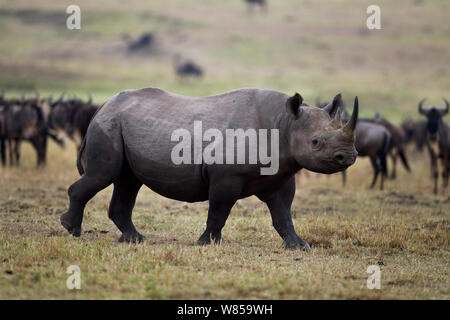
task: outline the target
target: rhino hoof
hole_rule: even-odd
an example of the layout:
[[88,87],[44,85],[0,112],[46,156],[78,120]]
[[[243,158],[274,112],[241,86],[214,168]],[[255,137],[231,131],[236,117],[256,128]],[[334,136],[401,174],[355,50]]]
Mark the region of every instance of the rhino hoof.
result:
[[122,243],[122,242],[131,243],[142,243],[146,238],[146,237],[136,232],[137,233],[122,234],[118,241]]
[[74,227],[70,218],[68,215],[68,213],[66,213],[62,215],[60,219],[61,225],[71,234],[75,237],[80,237],[81,233],[81,227]]
[[285,248],[288,249],[294,249],[309,250],[311,249],[310,245],[306,242],[300,238],[297,239],[293,241],[285,241]]

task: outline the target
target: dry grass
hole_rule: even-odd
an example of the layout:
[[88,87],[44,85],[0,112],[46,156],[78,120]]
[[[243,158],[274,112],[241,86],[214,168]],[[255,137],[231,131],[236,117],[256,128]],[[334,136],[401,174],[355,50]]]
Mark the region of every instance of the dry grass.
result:
[[[203,230],[206,218],[207,203],[187,204],[163,198],[144,188],[139,195],[134,214],[136,227],[149,239],[142,245],[129,245],[116,243],[120,233],[107,217],[107,208],[112,188],[103,191],[89,203],[85,214],[84,231],[80,239],[73,238],[59,225],[59,216],[67,207],[66,187],[77,178],[73,157],[75,150],[62,151],[52,144],[49,156],[53,161],[44,169],[37,171],[32,167],[33,154],[29,147],[24,148],[27,160],[23,168],[9,168],[0,170],[0,298],[150,298],[279,299],[406,299],[449,299],[449,241],[450,197],[432,195],[425,157],[418,155],[412,165],[415,174],[407,175],[401,168],[398,180],[386,182],[386,191],[368,190],[370,166],[367,160],[359,160],[349,173],[348,187],[342,189],[339,175],[329,176],[310,174],[307,178],[303,173],[293,206],[294,223],[299,234],[314,246],[310,252],[284,250],[279,237],[271,226],[270,215],[264,205],[253,198],[242,200],[235,206],[224,230],[224,242],[221,246],[198,247],[194,243]],[[82,291],[71,291],[66,288],[66,267],[77,264],[82,270]],[[382,277],[382,290],[366,289],[367,266],[381,263]]]
[[[441,195],[433,197],[426,156],[409,153],[414,173],[406,174],[400,167],[397,181],[387,181],[385,191],[368,190],[372,170],[367,160],[359,160],[349,171],[348,186],[342,189],[340,176],[302,175],[293,207],[294,222],[299,235],[314,246],[311,252],[284,250],[279,237],[271,226],[270,216],[265,206],[253,198],[242,200],[234,207],[224,231],[224,242],[221,246],[199,247],[194,244],[205,226],[207,203],[189,204],[168,200],[142,188],[134,213],[136,227],[149,239],[142,245],[117,244],[119,233],[107,216],[111,188],[100,193],[87,206],[82,237],[74,240],[59,224],[59,217],[68,207],[67,187],[77,179],[74,147],[64,151],[51,144],[48,167],[34,169],[34,155],[29,146],[24,144],[23,167],[0,169],[0,298],[187,298],[361,299],[414,298],[449,299],[449,237],[450,197]],[[23,90],[38,89],[43,95],[68,90],[85,97],[90,91],[98,104],[122,89],[156,86],[181,94],[196,96],[220,93],[240,87],[259,87],[300,93],[312,104],[317,96],[328,99],[340,91],[348,102],[358,93],[363,117],[379,112],[396,123],[406,116],[418,117],[416,103],[426,95],[435,104],[450,88],[449,64],[450,54],[448,1],[380,1],[383,30],[370,32],[365,29],[366,9],[372,1],[348,0],[318,1],[304,0],[269,1],[269,13],[248,15],[241,0],[182,0],[122,1],[77,1],[82,10],[82,29],[76,32],[65,29],[65,9],[72,1],[0,1],[0,87],[7,88],[7,95],[17,95]],[[154,31],[157,38],[157,55],[125,55],[122,34],[136,36],[145,31]],[[176,52],[192,58],[205,68],[207,74],[201,81],[179,81],[173,74],[172,57]],[[370,290],[365,287],[367,266],[379,263],[382,270],[382,290]],[[82,271],[82,291],[71,291],[66,288],[66,267],[77,264]]]

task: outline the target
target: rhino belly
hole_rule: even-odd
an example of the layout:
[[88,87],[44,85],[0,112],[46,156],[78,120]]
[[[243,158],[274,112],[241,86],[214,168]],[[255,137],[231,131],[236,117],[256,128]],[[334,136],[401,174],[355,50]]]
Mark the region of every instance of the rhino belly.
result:
[[132,171],[146,186],[163,196],[177,200],[191,202],[204,201],[208,199],[208,184],[202,176],[202,164],[182,164],[178,165],[174,164],[171,158],[172,147],[177,143],[171,143],[169,132],[160,128],[160,130],[151,130],[151,126],[144,129],[139,129],[122,127],[122,132],[126,157]]

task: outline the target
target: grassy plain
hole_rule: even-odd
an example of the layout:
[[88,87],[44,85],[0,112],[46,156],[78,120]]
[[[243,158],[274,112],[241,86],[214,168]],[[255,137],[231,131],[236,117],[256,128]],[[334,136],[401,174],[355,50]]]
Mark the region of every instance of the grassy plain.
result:
[[[369,161],[361,158],[349,171],[347,187],[342,188],[340,176],[302,175],[293,206],[294,223],[300,236],[314,246],[310,252],[285,250],[271,223],[267,208],[253,198],[238,201],[223,231],[225,241],[219,246],[199,247],[194,244],[205,226],[207,203],[190,204],[164,199],[144,187],[139,195],[134,213],[136,227],[149,239],[142,245],[117,244],[119,232],[106,215],[112,188],[102,191],[87,206],[82,237],[74,240],[59,224],[59,216],[68,206],[67,188],[78,176],[75,166],[75,146],[63,150],[50,142],[47,168],[36,169],[34,154],[29,145],[23,145],[23,162],[21,168],[0,168],[0,299],[77,298],[260,299],[450,299],[449,266],[450,196],[432,195],[427,156],[408,149],[413,172],[409,174],[399,167],[397,180],[386,182],[385,191],[369,190],[371,171]],[[383,29],[370,31],[365,28],[366,10],[371,1],[269,1],[268,13],[248,13],[242,1],[203,0],[187,1],[176,0],[126,1],[78,1],[82,11],[82,29],[73,32],[65,28],[65,10],[71,1],[0,1],[0,88],[5,87],[7,96],[38,90],[43,95],[66,90],[81,96],[91,93],[98,104],[122,89],[156,86],[181,94],[196,96],[214,94],[241,87],[261,87],[291,93],[298,91],[313,105],[317,96],[325,101],[341,91],[348,104],[356,93],[360,99],[363,117],[379,112],[396,123],[409,116],[417,118],[417,102],[426,95],[431,103],[439,103],[440,97],[449,93],[450,27],[448,20],[449,1],[380,1]],[[206,69],[202,80],[179,80],[174,76],[172,58],[177,53],[192,58]],[[157,44],[154,54],[126,54],[122,35],[128,34],[134,37],[145,31],[155,32]],[[81,268],[82,290],[66,289],[67,267],[75,264]],[[367,267],[374,264],[381,267],[381,291],[366,288]]]

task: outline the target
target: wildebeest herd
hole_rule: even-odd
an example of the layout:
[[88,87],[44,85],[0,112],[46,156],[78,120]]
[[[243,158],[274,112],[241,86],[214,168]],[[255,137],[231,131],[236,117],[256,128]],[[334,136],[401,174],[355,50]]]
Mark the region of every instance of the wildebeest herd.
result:
[[[64,92],[55,101],[52,96],[45,98],[40,98],[38,93],[28,98],[23,95],[19,98],[6,99],[4,89],[0,94],[0,146],[2,165],[19,165],[20,159],[20,148],[22,140],[30,142],[37,154],[37,165],[44,165],[46,161],[47,139],[50,138],[63,148],[67,138],[73,141],[79,148],[88,128],[89,123],[99,106],[92,103],[92,96],[85,100],[75,97],[67,97]],[[438,191],[437,183],[439,172],[437,159],[441,159],[442,168],[443,188],[448,186],[450,151],[450,133],[449,124],[445,122],[444,117],[449,112],[449,102],[444,98],[445,107],[423,107],[424,99],[419,104],[418,112],[427,119],[416,121],[408,118],[400,125],[391,122],[378,114],[371,118],[359,118],[355,131],[355,145],[359,156],[369,156],[374,174],[371,185],[373,189],[379,175],[381,180],[380,189],[383,189],[384,179],[388,176],[387,161],[388,155],[392,160],[391,180],[396,178],[396,165],[398,156],[406,170],[411,171],[405,152],[406,145],[413,143],[416,147],[417,151],[422,152],[424,148],[429,152],[431,176],[434,180],[434,194]],[[330,105],[316,100],[316,106],[320,108]],[[343,108],[342,120],[348,120],[349,116]],[[346,184],[346,174],[343,170],[343,184]]]
[[79,146],[86,133],[90,121],[97,110],[99,106],[93,105],[91,96],[87,101],[74,97],[65,97],[64,92],[57,100],[53,100],[52,96],[45,98],[40,98],[37,92],[33,97],[28,98],[24,95],[20,98],[6,98],[3,91],[0,95],[0,139],[1,157],[2,165],[19,165],[20,161],[20,148],[22,141],[29,141],[35,150],[37,155],[37,166],[46,164],[47,143],[47,139],[51,137],[59,146],[64,147],[66,137],[73,141]]

